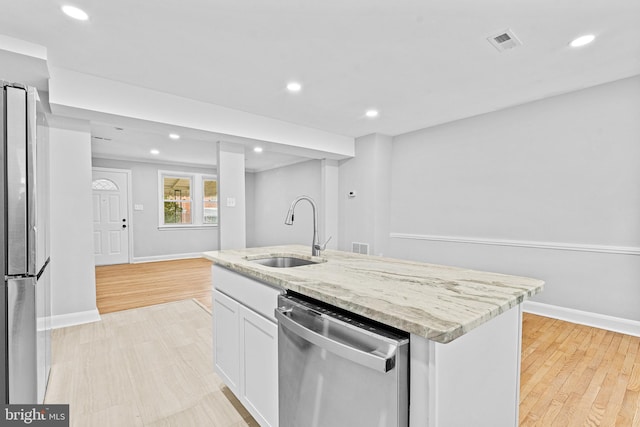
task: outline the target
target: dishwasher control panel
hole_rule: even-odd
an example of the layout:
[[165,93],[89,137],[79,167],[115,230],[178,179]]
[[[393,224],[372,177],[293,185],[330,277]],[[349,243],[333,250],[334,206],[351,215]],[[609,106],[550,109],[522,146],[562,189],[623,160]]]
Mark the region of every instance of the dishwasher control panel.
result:
[[[317,300],[288,290],[285,295],[280,295],[280,301],[287,300],[305,308],[307,313],[317,314],[319,316],[326,316],[344,323],[367,331],[371,333],[383,336],[391,339],[398,340],[408,339],[409,334],[392,327],[388,326],[348,311]],[[290,307],[280,307],[283,308],[292,308]]]

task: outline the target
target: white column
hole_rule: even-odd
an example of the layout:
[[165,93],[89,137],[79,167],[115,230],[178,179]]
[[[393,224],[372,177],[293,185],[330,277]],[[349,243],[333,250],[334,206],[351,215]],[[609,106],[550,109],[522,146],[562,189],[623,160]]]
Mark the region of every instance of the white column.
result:
[[373,199],[370,208],[374,218],[372,234],[373,234],[373,244],[371,250],[371,255],[386,255],[388,245],[390,228],[390,206],[391,168],[390,168],[392,153],[392,137],[386,135],[376,134],[373,150],[373,163],[371,166],[369,187],[368,188]]
[[339,199],[341,220],[339,245],[341,249],[350,251],[352,242],[365,243],[369,245],[370,255],[384,255],[387,251],[389,235],[390,193],[390,183],[391,179],[390,166],[392,151],[392,137],[378,134],[370,134],[356,139],[356,157],[340,163],[339,182]]
[[95,265],[94,261],[93,220],[92,200],[91,137],[88,122],[69,121],[68,128],[51,128],[49,144],[50,156],[50,182],[51,199],[50,212],[51,306],[54,327],[67,326],[71,324],[100,320],[96,305]]
[[244,146],[223,141],[219,141],[217,146],[218,190],[219,240],[219,250],[246,248],[246,211],[245,188],[245,163]]
[[319,238],[321,244],[325,242],[331,237],[331,241],[327,245],[327,249],[337,249],[338,245],[338,212],[339,166],[337,161],[324,159],[321,163],[321,198],[318,216],[319,218]]

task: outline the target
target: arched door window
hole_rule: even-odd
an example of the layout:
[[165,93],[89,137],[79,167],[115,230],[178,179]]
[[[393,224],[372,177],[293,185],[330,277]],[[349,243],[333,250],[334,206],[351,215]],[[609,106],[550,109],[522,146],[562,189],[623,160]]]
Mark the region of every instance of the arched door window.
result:
[[119,189],[117,185],[112,181],[108,179],[101,178],[101,179],[94,180],[92,183],[92,190],[114,191],[118,191]]

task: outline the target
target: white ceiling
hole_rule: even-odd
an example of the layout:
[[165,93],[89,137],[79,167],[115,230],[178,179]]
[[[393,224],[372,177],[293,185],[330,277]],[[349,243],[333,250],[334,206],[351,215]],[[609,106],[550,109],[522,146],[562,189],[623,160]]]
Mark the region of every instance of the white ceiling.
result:
[[[115,126],[111,123],[91,121],[92,145],[92,156],[98,158],[129,160],[152,163],[181,164],[191,166],[211,167],[217,165],[217,141],[223,139],[229,141],[229,138],[207,132],[151,124],[147,123],[140,125],[140,121],[130,122],[120,126]],[[290,153],[291,151],[267,142],[242,139],[230,140],[245,146],[245,169],[250,172],[256,172],[293,164],[313,158]],[[168,137],[170,132],[179,132],[180,139],[174,141]],[[257,154],[254,150],[255,146],[262,148],[263,152]],[[152,154],[150,150],[157,150],[159,154]]]
[[[63,1],[15,0],[0,13],[0,33],[47,47],[49,65],[144,87],[351,137],[375,133],[395,135],[627,77],[640,74],[640,0],[467,0],[445,1],[423,0],[270,0],[194,0],[187,2],[148,0],[73,0],[91,16],[88,22],[75,22],[59,12]],[[499,53],[486,38],[510,28],[523,43],[517,48]],[[588,32],[598,36],[593,44],[575,49],[568,46],[570,40]],[[302,82],[303,88],[299,94],[288,93],[284,87],[290,79]],[[379,109],[380,117],[371,120],[363,116],[367,108]],[[107,127],[93,126],[96,132],[106,132]]]

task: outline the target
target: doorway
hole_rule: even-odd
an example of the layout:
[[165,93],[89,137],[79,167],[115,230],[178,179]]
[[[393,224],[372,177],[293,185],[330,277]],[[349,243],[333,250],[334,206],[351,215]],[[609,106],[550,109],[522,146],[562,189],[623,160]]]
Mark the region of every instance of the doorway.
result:
[[129,203],[131,171],[127,170],[94,167],[92,171],[93,211],[93,230],[95,265],[106,265],[130,263],[130,255],[131,229],[129,218]]

